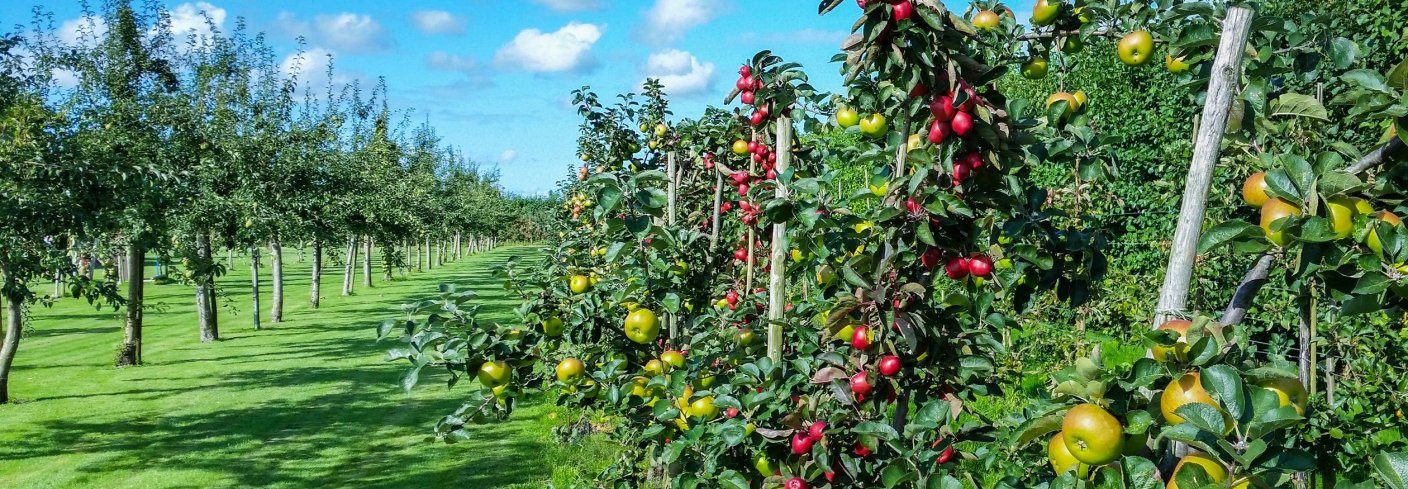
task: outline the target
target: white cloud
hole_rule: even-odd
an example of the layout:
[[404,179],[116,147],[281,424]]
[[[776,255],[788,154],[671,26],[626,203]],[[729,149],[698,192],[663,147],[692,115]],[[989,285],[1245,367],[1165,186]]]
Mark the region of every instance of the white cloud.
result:
[[706,23],[717,17],[721,8],[717,1],[703,0],[657,0],[653,7],[645,13],[646,21],[640,33],[646,41],[657,44],[669,44],[680,40],[689,29]]
[[326,74],[328,67],[332,62],[332,52],[322,48],[313,48],[304,52],[291,54],[284,58],[280,65],[280,72],[296,80],[303,85],[309,85],[313,80],[326,81]]
[[212,26],[216,29],[222,29],[227,15],[227,10],[206,2],[195,2],[193,3],[183,3],[170,12],[171,31],[178,39],[183,40],[193,36],[199,39],[213,39]]
[[448,71],[459,71],[466,72],[476,70],[479,66],[478,61],[472,57],[455,55],[441,51],[435,51],[428,55],[426,59],[427,66],[433,69]]
[[79,83],[79,78],[77,73],[71,70],[55,68],[51,71],[54,83],[61,88],[75,88]]
[[423,10],[411,13],[411,20],[418,30],[427,34],[452,34],[456,35],[465,33],[465,23],[463,19],[447,11],[431,10]]
[[316,16],[311,23],[300,19],[290,12],[281,12],[275,21],[287,36],[310,38],[315,44],[322,45],[341,52],[358,53],[376,52],[390,47],[392,43],[383,27],[369,15],[346,12],[330,15],[326,14]]
[[60,41],[67,45],[75,46],[80,45],[92,45],[105,36],[108,30],[105,20],[101,17],[88,15],[75,19],[65,20],[60,26],[56,33]]
[[502,152],[499,158],[500,163],[505,163],[513,161],[518,155],[517,151],[511,149],[507,149]]
[[572,22],[555,32],[545,33],[537,29],[526,29],[517,34],[511,42],[498,50],[495,60],[498,64],[533,72],[562,72],[580,70],[591,65],[590,49],[602,36],[603,28],[597,25]]
[[554,11],[561,12],[592,10],[600,8],[602,2],[598,0],[531,0],[535,3],[545,6]]
[[702,63],[689,52],[672,49],[665,51],[651,54],[647,60],[646,71],[647,77],[658,79],[669,94],[674,95],[696,94],[707,91],[711,86],[716,66],[712,63]]

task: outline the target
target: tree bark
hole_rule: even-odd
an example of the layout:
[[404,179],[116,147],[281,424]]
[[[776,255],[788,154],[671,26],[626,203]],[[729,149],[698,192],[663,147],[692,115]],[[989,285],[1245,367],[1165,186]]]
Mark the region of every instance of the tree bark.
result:
[[276,324],[282,322],[283,318],[284,293],[283,270],[283,256],[281,244],[276,237],[271,243],[272,300],[271,309],[271,322]]
[[344,270],[342,292],[342,296],[349,296],[353,291],[354,286],[355,268],[359,248],[357,245],[357,238],[354,236],[349,238],[347,252],[344,256]]
[[[219,340],[218,329],[218,316],[216,306],[216,291],[214,285],[214,278],[207,269],[203,274],[198,277],[196,288],[196,294],[198,321],[201,342],[210,342]],[[208,234],[203,233],[197,236],[197,257],[200,262],[208,265],[212,263],[213,255]]]
[[382,258],[383,270],[383,281],[388,282],[393,279],[394,265],[394,258],[395,250],[393,242],[388,242],[383,248]]
[[6,324],[3,342],[0,346],[0,404],[5,404],[9,402],[8,389],[8,380],[20,340],[23,312],[23,306],[19,298],[11,296],[6,298]]
[[123,341],[115,361],[115,366],[119,367],[140,365],[142,361],[142,338],[144,297],[145,251],[140,241],[134,239],[128,246],[128,267],[131,271],[131,279],[128,283],[128,301],[123,330]]
[[261,330],[260,284],[259,274],[260,260],[260,250],[258,246],[250,246],[250,261],[252,288],[253,330]]
[[426,265],[426,270],[430,270],[434,268],[433,260],[431,258],[431,241],[429,235],[427,235],[424,240],[424,254]]
[[455,257],[454,259],[458,261],[463,258],[463,245],[461,239],[462,237],[460,232],[456,232],[454,238]]
[[363,267],[362,271],[363,285],[368,288],[372,288],[371,267],[373,248],[373,242],[371,236],[366,236],[364,243],[365,250],[362,260]]
[[310,304],[313,309],[319,308],[320,304],[320,294],[323,256],[323,242],[319,239],[313,241],[313,259],[311,276],[310,295]]

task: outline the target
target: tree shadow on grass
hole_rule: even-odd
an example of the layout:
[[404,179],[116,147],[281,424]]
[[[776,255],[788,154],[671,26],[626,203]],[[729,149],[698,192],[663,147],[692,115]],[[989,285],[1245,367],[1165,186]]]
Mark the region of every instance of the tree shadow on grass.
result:
[[[399,396],[388,392],[398,373],[391,369],[304,368],[295,370],[267,369],[229,372],[218,384],[151,391],[162,396],[198,391],[250,392],[255,389],[337,384],[336,392],[297,399],[272,399],[254,406],[225,408],[212,412],[188,414],[143,413],[117,420],[93,421],[86,415],[24,427],[14,443],[0,447],[0,459],[22,459],[84,453],[104,456],[82,458],[75,471],[100,474],[164,470],[209,471],[242,487],[407,487],[413,485],[436,487],[488,487],[539,482],[547,475],[545,467],[526,463],[548,448],[545,444],[516,436],[511,426],[485,426],[473,434],[490,449],[474,449],[474,443],[440,447],[420,440],[405,446],[406,435],[429,434],[429,423],[458,406],[458,400],[402,398],[399,402],[386,402]],[[455,464],[439,464],[445,455],[434,450],[452,450]],[[520,416],[510,423],[533,423],[537,418]],[[141,388],[118,394],[131,395],[148,393]]]

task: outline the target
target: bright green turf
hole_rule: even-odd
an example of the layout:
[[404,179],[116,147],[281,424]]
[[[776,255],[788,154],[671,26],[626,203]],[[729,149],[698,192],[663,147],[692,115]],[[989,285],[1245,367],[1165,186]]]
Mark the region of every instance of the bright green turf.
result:
[[404,395],[395,384],[402,365],[383,362],[386,344],[375,343],[375,324],[396,314],[399,303],[433,294],[438,283],[449,281],[470,286],[485,298],[484,318],[509,320],[512,304],[488,270],[513,255],[530,255],[532,246],[505,247],[385,284],[377,275],[375,288],[358,287],[355,296],[340,297],[341,267],[329,267],[323,281],[323,309],[308,307],[309,262],[300,263],[296,252],[288,252],[286,320],[281,325],[267,322],[270,286],[264,269],[264,331],[251,330],[248,262],[239,256],[222,285],[220,343],[199,344],[191,288],[184,285],[148,286],[144,366],[117,370],[111,366],[120,335],[120,316],[110,311],[96,312],[80,300],[64,299],[52,309],[35,308],[32,332],[22,341],[9,387],[17,404],[0,405],[0,488],[425,487],[560,487],[599,472],[615,456],[611,444],[597,439],[578,446],[560,446],[549,432],[566,414],[543,403],[524,405],[507,424],[474,430],[477,442],[448,445],[425,440],[435,419],[454,409],[466,386],[447,391],[440,379],[427,377],[411,397]]

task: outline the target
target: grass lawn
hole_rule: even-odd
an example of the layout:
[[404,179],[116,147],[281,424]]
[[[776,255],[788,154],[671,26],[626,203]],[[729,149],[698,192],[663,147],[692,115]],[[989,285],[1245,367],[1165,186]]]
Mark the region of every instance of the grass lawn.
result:
[[447,391],[438,379],[427,377],[410,397],[395,384],[403,366],[382,361],[386,344],[375,343],[375,324],[396,314],[399,303],[433,294],[441,281],[467,285],[483,295],[485,318],[509,320],[513,303],[488,270],[513,255],[531,255],[535,248],[515,245],[385,283],[376,275],[374,289],[359,287],[352,297],[340,297],[341,268],[329,265],[323,280],[324,306],[316,311],[308,306],[310,262],[299,262],[297,251],[286,251],[288,278],[285,323],[270,324],[267,315],[271,287],[264,269],[264,331],[251,330],[248,262],[239,256],[221,282],[220,343],[199,344],[192,288],[185,285],[149,286],[143,366],[120,369],[111,367],[120,338],[120,312],[98,311],[78,300],[64,299],[50,309],[34,308],[32,329],[21,342],[9,388],[17,403],[0,406],[0,488],[419,487],[542,487],[591,478],[613,460],[616,452],[606,440],[591,440],[575,447],[558,445],[549,431],[568,415],[547,403],[524,403],[509,423],[478,429],[476,442],[447,445],[426,440],[433,422],[456,407],[467,386]]

